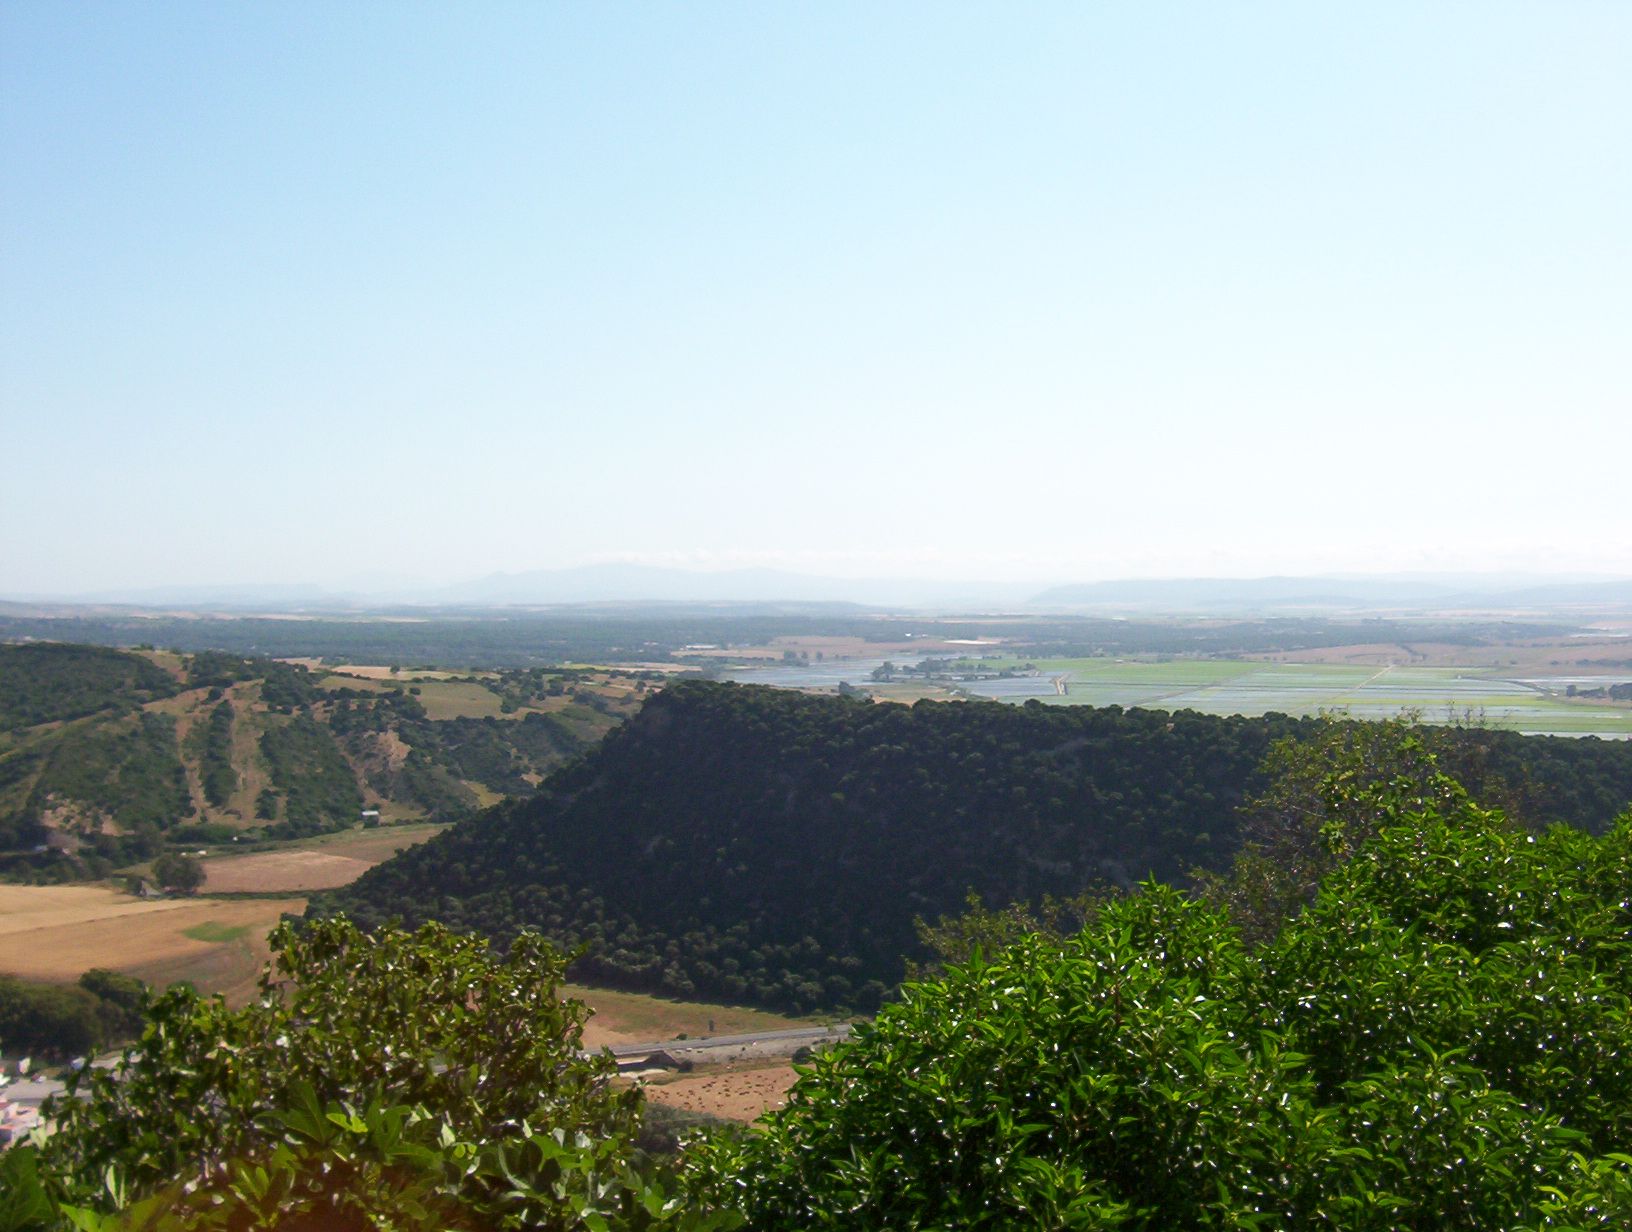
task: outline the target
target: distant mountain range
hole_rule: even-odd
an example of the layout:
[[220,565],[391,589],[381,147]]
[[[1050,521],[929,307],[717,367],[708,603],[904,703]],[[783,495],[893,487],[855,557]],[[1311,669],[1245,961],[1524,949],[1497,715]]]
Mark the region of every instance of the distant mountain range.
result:
[[714,602],[842,602],[885,607],[931,608],[1023,604],[1038,588],[1035,582],[1016,583],[836,578],[761,568],[703,571],[611,563],[564,569],[497,574],[434,592],[438,602],[488,605],[625,601]]
[[1173,579],[1110,581],[1056,587],[1032,596],[1030,606],[1048,609],[1134,610],[1142,612],[1220,613],[1402,611],[1493,611],[1632,606],[1632,580],[1562,578],[1528,575],[1407,575],[1403,576],[1273,577],[1250,579]]
[[310,585],[253,585],[148,587],[51,596],[9,595],[19,601],[177,608],[221,608],[290,611],[376,610],[400,606],[445,608],[640,603],[847,603],[881,608],[956,611],[1031,610],[1206,614],[1228,614],[1597,609],[1632,606],[1632,579],[1601,576],[1516,574],[1407,574],[1117,580],[1051,586],[1041,582],[949,581],[896,578],[837,578],[764,568],[706,571],[604,562],[571,568],[498,573],[453,585],[333,588]]

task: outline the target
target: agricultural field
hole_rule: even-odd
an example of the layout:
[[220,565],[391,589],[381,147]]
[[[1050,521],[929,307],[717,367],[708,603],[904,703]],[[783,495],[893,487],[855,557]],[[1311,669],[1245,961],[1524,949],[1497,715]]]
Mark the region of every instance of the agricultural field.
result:
[[269,955],[265,937],[283,914],[303,911],[304,899],[292,897],[229,901],[199,898],[146,900],[98,886],[25,886],[0,884],[0,972],[30,980],[69,983],[91,967],[105,967],[136,975],[158,985],[188,979],[205,991],[219,991],[238,1004],[253,994],[255,978]]
[[1037,664],[1046,674],[1063,676],[1064,693],[1041,697],[1047,703],[1138,706],[1173,710],[1192,709],[1206,713],[1254,715],[1275,712],[1301,715],[1337,710],[1356,718],[1385,718],[1416,710],[1428,721],[1461,721],[1471,716],[1491,726],[1532,734],[1593,735],[1614,738],[1632,737],[1632,708],[1606,706],[1566,700],[1544,680],[1520,681],[1454,667],[1389,666],[1203,661],[1132,663],[1098,660],[1044,660]]
[[204,893],[297,893],[342,886],[402,850],[425,840],[446,827],[432,823],[349,830],[246,855],[220,855],[202,861],[206,876]]
[[[256,978],[270,954],[265,937],[284,914],[303,911],[305,900],[296,896],[237,899],[201,897],[145,900],[101,886],[26,886],[0,884],[0,973],[43,982],[71,983],[92,966],[128,972],[158,986],[185,979],[205,992],[220,992],[236,1005],[253,995]],[[678,1000],[564,984],[561,995],[581,1000],[593,1010],[583,1036],[587,1048],[806,1026],[812,1021],[736,1006]],[[283,867],[248,862],[262,860],[261,855],[206,862],[214,879],[223,865],[254,868],[263,892],[302,878],[310,870],[297,862]],[[363,843],[332,842],[329,851],[352,851],[350,859],[369,850]],[[265,856],[322,856],[323,849],[315,845]],[[229,866],[234,877],[250,875]],[[384,858],[381,849],[368,858]],[[438,827],[415,827],[433,833]]]
[[1337,710],[1358,718],[1385,718],[1416,710],[1429,722],[1463,721],[1471,717],[1492,726],[1527,733],[1632,738],[1632,707],[1566,698],[1567,686],[1632,680],[1632,672],[1578,676],[1576,666],[1539,665],[1531,655],[1518,673],[1500,666],[1470,667],[1360,662],[1280,662],[1252,659],[983,658],[958,661],[954,669],[992,672],[1032,667],[1036,673],[1000,679],[939,682],[908,678],[880,684],[868,677],[884,660],[869,659],[734,670],[729,677],[742,682],[831,691],[844,681],[886,701],[965,696],[1017,702],[1035,699],[1046,704],[1117,706],[1256,716],[1271,712],[1304,715]]
[[669,1040],[684,1036],[697,1037],[777,1030],[809,1025],[824,1020],[795,1018],[756,1009],[712,1003],[674,1000],[635,993],[597,989],[570,983],[561,987],[562,995],[583,1001],[595,1011],[585,1028],[584,1045],[592,1048]]
[[712,1068],[702,1073],[649,1079],[642,1084],[648,1101],[682,1111],[751,1124],[769,1111],[781,1108],[798,1076],[791,1064],[779,1062],[751,1067]]
[[501,697],[481,684],[464,681],[440,681],[413,685],[420,690],[417,696],[429,719],[436,721],[463,718],[494,718],[507,717],[502,709]]

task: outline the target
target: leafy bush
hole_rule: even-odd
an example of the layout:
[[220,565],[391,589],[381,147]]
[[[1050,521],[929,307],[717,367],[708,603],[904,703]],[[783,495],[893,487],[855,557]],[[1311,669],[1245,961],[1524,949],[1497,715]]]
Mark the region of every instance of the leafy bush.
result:
[[151,991],[145,982],[133,976],[103,968],[93,968],[83,973],[77,982],[78,986],[98,998],[104,1041],[129,1039],[140,1033],[145,1022],[144,1011]]
[[[366,936],[344,921],[330,921],[297,934],[286,926],[274,935],[275,961],[262,978],[260,1000],[239,1011],[178,986],[152,1001],[142,1038],[113,1071],[85,1070],[46,1112],[59,1126],[40,1148],[45,1182],[80,1227],[363,1227],[383,1217],[402,1227],[708,1228],[732,1222],[684,1209],[633,1169],[639,1094],[609,1089],[610,1060],[581,1054],[582,1004],[556,997],[565,961],[534,937],[523,937],[500,959],[481,942],[430,925],[413,934],[387,930]],[[95,1213],[124,1212],[111,1224]]]
[[101,969],[92,969],[81,976],[76,986],[42,984],[0,976],[0,1044],[13,1054],[32,1055],[61,1060],[87,1055],[113,1041],[125,1040],[140,1030],[147,986],[132,977]]
[[0,1042],[12,1053],[62,1059],[89,1054],[104,1040],[105,1032],[101,1004],[96,996],[83,988],[33,983],[0,976]]
[[152,870],[155,879],[163,890],[190,894],[196,892],[204,883],[206,875],[201,863],[193,857],[174,852],[167,852],[153,861]]
[[1291,1228],[1395,1229],[1624,1228],[1632,1205],[1632,953],[1632,814],[1599,840],[1567,829],[1526,835],[1442,783],[1435,800],[1373,795],[1383,826],[1273,943],[1251,951],[1223,913],[1156,884],[1103,907],[1081,935],[1063,940],[1030,935],[989,959],[979,953],[938,980],[913,985],[850,1043],[819,1057],[764,1134],[716,1144],[699,1154],[692,1177],[699,1199],[741,1209],[754,1228]]

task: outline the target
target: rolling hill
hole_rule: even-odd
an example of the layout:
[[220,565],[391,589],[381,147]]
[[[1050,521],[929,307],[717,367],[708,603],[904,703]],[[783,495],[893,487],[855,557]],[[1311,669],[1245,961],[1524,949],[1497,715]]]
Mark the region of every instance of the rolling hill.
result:
[[455,820],[503,796],[529,795],[545,774],[595,743],[630,710],[645,681],[590,682],[580,673],[539,671],[402,677],[340,674],[299,664],[210,652],[187,656],[51,643],[0,645],[0,869],[16,876],[62,879],[105,871],[115,863],[152,856],[168,842],[193,844],[245,834],[258,837],[296,837],[356,824],[362,809],[376,810],[388,820]]
[[[1262,759],[1274,739],[1313,732],[1320,721],[991,703],[884,705],[749,686],[687,681],[671,685],[589,755],[558,772],[534,798],[500,805],[377,867],[314,906],[317,915],[341,910],[367,923],[434,920],[503,938],[532,926],[567,947],[584,946],[576,971],[585,980],[650,991],[695,994],[805,1011],[824,1006],[871,1007],[901,978],[904,957],[918,953],[914,919],[958,912],[971,889],[990,905],[1075,894],[1096,880],[1126,884],[1150,875],[1177,881],[1195,867],[1222,867],[1237,847],[1237,806],[1260,785]],[[1545,806],[1547,817],[1591,827],[1604,824],[1632,798],[1632,743],[1556,739],[1478,731],[1479,763]]]

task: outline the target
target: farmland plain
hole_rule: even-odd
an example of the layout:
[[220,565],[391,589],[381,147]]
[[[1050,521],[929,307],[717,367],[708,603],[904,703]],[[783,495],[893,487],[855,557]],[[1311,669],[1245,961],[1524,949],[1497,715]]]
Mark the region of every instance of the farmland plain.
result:
[[[1527,733],[1632,738],[1632,708],[1569,699],[1564,692],[1575,677],[1552,677],[1525,667],[1510,677],[1497,668],[1316,662],[1273,662],[1255,659],[992,658],[962,661],[958,667],[991,672],[1029,668],[1036,672],[1003,679],[932,682],[916,679],[876,686],[868,677],[884,661],[876,658],[807,665],[741,668],[729,674],[734,680],[796,688],[833,689],[841,680],[891,700],[964,696],[1017,702],[1035,699],[1046,704],[1117,706],[1255,716],[1275,712],[1297,715],[1339,712],[1358,718],[1385,718],[1416,711],[1427,722],[1481,721],[1487,725]],[[1632,678],[1627,674],[1592,677],[1601,684]]]

